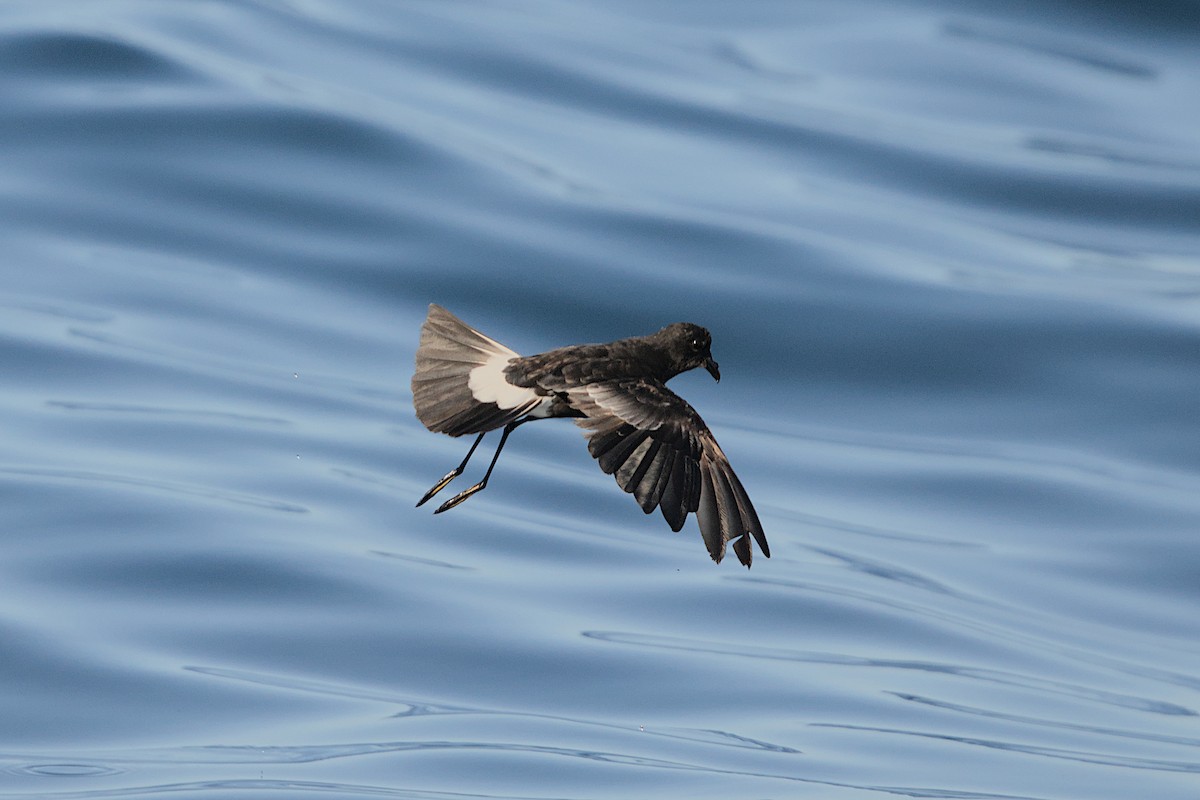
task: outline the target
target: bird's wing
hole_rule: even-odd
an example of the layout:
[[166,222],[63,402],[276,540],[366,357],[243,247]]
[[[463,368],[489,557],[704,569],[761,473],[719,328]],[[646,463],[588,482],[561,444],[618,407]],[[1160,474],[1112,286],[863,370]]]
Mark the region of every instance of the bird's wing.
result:
[[730,541],[741,563],[750,567],[752,553],[747,534],[751,535],[767,558],[771,554],[760,521],[744,489],[710,430],[689,404],[657,380],[631,379],[589,384],[566,389],[572,406],[585,416],[575,421],[589,433],[589,451],[606,474],[613,474],[621,488],[633,495],[646,514],[658,507],[673,531],[681,530],[689,512],[695,512],[704,541],[714,562],[720,562]]

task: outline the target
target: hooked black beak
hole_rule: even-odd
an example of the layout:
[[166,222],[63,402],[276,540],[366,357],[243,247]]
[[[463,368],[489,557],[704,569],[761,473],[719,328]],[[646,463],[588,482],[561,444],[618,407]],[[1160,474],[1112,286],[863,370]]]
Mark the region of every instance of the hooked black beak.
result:
[[720,376],[719,367],[716,361],[710,355],[706,360],[704,364],[705,368],[715,381],[720,382]]

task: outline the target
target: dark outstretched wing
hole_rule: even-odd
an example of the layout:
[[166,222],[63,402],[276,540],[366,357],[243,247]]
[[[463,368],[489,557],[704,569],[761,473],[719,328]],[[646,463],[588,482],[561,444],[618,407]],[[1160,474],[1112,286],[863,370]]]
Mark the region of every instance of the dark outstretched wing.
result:
[[713,561],[720,562],[730,541],[741,563],[749,567],[753,556],[747,533],[753,537],[766,557],[771,556],[760,521],[746,493],[708,427],[692,407],[657,380],[635,379],[589,384],[568,389],[571,405],[585,416],[575,421],[589,433],[589,450],[604,472],[614,475],[621,488],[633,495],[646,514],[658,507],[673,531],[681,530],[688,513],[695,511],[701,532]]

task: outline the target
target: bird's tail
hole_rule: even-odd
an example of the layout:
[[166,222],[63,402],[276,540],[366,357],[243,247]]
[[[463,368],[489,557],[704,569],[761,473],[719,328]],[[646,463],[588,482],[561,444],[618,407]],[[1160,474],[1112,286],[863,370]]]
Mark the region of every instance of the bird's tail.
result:
[[529,410],[530,404],[524,402],[505,408],[472,384],[472,371],[483,366],[487,368],[475,382],[501,379],[501,366],[518,354],[470,327],[442,307],[432,303],[422,328],[416,358],[416,369],[411,383],[416,416],[429,430],[455,436],[492,430],[518,418]]

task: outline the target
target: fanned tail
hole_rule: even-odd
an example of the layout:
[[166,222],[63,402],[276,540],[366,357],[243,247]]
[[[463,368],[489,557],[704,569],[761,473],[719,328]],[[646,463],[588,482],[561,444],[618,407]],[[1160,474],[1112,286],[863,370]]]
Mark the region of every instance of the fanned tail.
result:
[[[411,383],[416,416],[430,431],[459,436],[493,430],[519,418],[539,403],[533,392],[506,385],[492,386],[503,381],[502,366],[518,354],[470,327],[442,307],[432,303],[422,328],[416,358],[416,370]],[[482,373],[476,373],[476,385],[472,387],[472,371],[486,366]]]

